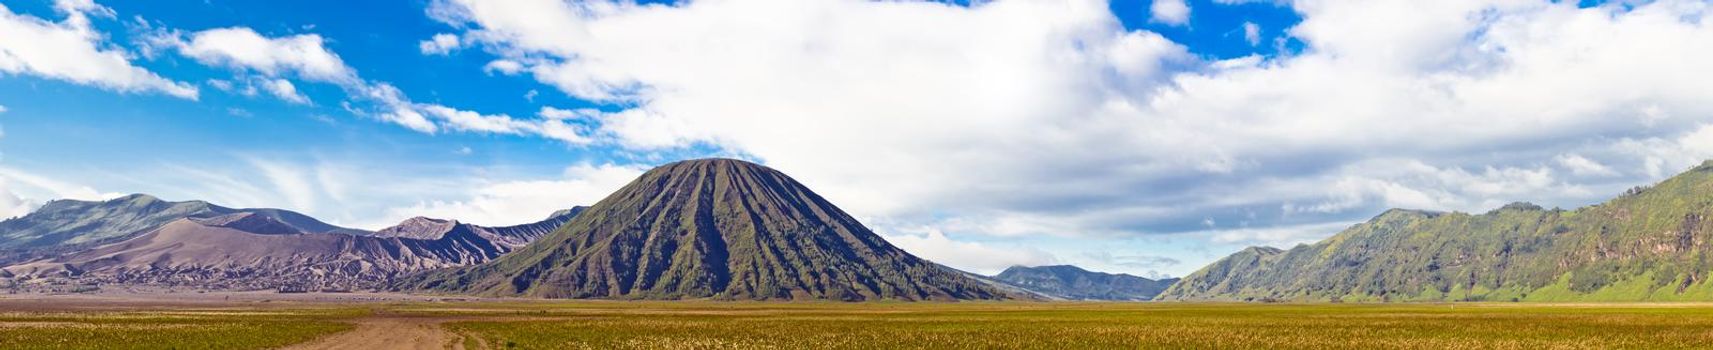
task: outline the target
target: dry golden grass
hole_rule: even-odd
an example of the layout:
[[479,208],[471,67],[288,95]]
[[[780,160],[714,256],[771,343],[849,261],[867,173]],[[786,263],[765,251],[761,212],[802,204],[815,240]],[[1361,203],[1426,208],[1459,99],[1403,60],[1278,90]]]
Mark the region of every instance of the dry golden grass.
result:
[[33,348],[260,349],[306,341],[350,328],[350,324],[377,317],[414,319],[441,327],[464,348],[589,349],[969,349],[1100,348],[1200,349],[1219,348],[1323,349],[1532,349],[1704,348],[1713,343],[1713,304],[1419,304],[1365,305],[1341,304],[1293,305],[1152,303],[735,303],[706,302],[519,302],[400,303],[363,305],[200,309],[170,308],[147,311],[64,311],[0,312],[0,349]]
[[347,330],[351,326],[331,319],[351,313],[334,313],[318,310],[298,312],[270,312],[255,314],[245,312],[103,311],[13,312],[0,314],[0,349],[253,349],[272,348],[307,341],[319,336]]
[[970,348],[995,349],[1066,348],[1154,348],[1177,349],[1236,348],[1302,349],[1532,349],[1704,348],[1713,343],[1713,307],[1671,305],[1517,305],[1495,304],[1421,305],[1098,304],[783,304],[646,303],[614,305],[604,302],[493,306],[533,320],[512,322],[490,312],[485,320],[450,323],[449,329],[468,336],[468,347],[551,349],[813,349]]

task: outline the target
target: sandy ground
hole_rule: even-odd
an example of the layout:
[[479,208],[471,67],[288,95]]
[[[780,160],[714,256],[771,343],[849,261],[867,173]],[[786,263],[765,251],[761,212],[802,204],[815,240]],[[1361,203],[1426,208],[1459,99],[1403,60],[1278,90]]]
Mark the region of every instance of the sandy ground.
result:
[[369,303],[422,302],[460,302],[483,301],[477,298],[452,298],[391,293],[309,293],[283,294],[267,291],[263,292],[153,293],[36,294],[0,294],[0,311],[68,311],[91,310],[142,310],[188,308],[247,307],[313,307],[318,305],[331,307]]

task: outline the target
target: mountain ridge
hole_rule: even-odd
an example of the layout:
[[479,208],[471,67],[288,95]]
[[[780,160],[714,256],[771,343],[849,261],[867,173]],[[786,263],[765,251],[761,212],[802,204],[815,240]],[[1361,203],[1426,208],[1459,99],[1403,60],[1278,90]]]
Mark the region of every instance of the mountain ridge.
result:
[[1337,301],[1657,301],[1713,299],[1713,283],[1709,283],[1709,252],[1713,252],[1713,225],[1706,219],[1713,214],[1713,160],[1651,186],[1638,187],[1608,201],[1572,210],[1550,209],[1520,201],[1480,214],[1393,209],[1317,243],[1300,245],[1287,250],[1272,248],[1247,248],[1188,275],[1159,296],[1159,300]]
[[1072,265],[1028,266],[1013,266],[992,277],[992,279],[1057,299],[1070,300],[1131,301],[1150,301],[1178,278],[1152,279],[1126,274],[1116,274],[1091,271]]
[[25,215],[0,221],[0,265],[68,253],[134,237],[178,219],[189,218],[203,219],[237,213],[251,213],[274,218],[284,224],[305,232],[354,235],[367,235],[367,231],[341,227],[325,223],[308,216],[287,210],[267,208],[230,208],[198,200],[176,202],[166,201],[147,194],[133,194],[103,201],[57,200],[48,202]]
[[[386,288],[396,276],[417,271],[482,263],[511,251],[547,233],[573,218],[579,210],[572,210],[540,222],[502,227],[477,226],[450,220],[416,218],[374,233],[348,234],[306,231],[271,211],[243,211],[212,217],[184,216],[130,238],[25,263],[0,267],[0,277],[29,282],[61,280],[77,283],[190,287],[215,290],[289,289],[294,290],[377,290]],[[446,223],[442,225],[410,225],[422,222]]]

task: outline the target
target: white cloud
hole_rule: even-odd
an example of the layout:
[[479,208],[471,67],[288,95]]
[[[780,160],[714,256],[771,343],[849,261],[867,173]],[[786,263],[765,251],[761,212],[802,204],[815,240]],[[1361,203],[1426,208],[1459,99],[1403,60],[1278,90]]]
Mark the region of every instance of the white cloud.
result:
[[91,187],[68,182],[51,177],[9,168],[0,167],[0,180],[8,181],[0,192],[8,193],[12,196],[20,196],[24,200],[29,201],[33,198],[50,200],[55,199],[68,199],[92,201],[106,200],[123,196],[123,193],[101,192]]
[[486,115],[470,111],[459,110],[443,106],[423,104],[416,107],[435,120],[440,120],[438,124],[450,130],[497,134],[524,135],[535,135],[575,145],[587,144],[593,141],[584,135],[589,132],[582,128],[546,114],[537,119],[517,119],[507,115]]
[[430,115],[444,121],[444,125],[453,130],[470,131],[487,133],[510,134],[519,134],[532,127],[528,124],[518,121],[508,116],[502,115],[484,115],[475,112],[459,110],[437,105],[428,105],[421,109]]
[[1058,259],[1046,252],[1033,248],[1005,245],[996,245],[950,239],[940,230],[929,227],[921,227],[898,234],[882,234],[887,241],[917,256],[931,261],[940,262],[961,270],[987,275],[992,275],[1012,266],[1036,266],[1058,264]]
[[273,38],[265,37],[247,27],[230,27],[200,31],[189,34],[188,38],[179,40],[174,44],[180,52],[204,64],[256,71],[269,76],[279,76],[294,75],[308,80],[344,84],[354,83],[357,75],[338,56],[323,46],[323,38],[315,34],[304,34]]
[[1620,174],[1618,172],[1603,164],[1580,155],[1567,153],[1560,155],[1554,160],[1563,167],[1571,170],[1573,174],[1580,176],[1615,176]]
[[[1713,13],[1704,2],[1673,0],[1591,8],[1538,0],[1402,1],[1301,1],[1281,3],[1303,18],[1279,39],[1301,41],[1303,49],[1276,56],[1203,62],[1154,32],[1125,30],[1103,0],[995,1],[963,6],[929,2],[809,1],[805,2],[711,1],[658,5],[606,2],[439,0],[429,14],[456,27],[461,43],[493,56],[488,71],[529,76],[574,97],[608,103],[617,110],[583,113],[544,110],[537,118],[569,120],[592,129],[578,136],[644,153],[711,147],[756,158],[795,176],[860,217],[933,227],[955,237],[1065,235],[1129,236],[1179,231],[1228,242],[1287,242],[1373,215],[1388,206],[1481,212],[1505,202],[1527,200],[1550,206],[1578,206],[1680,171],[1713,154],[1713,131],[1702,133],[1713,113],[1713,73],[1700,62],[1713,61]],[[1163,24],[1187,24],[1190,10],[1178,1],[1160,1],[1152,15]],[[1262,27],[1245,25],[1243,39],[1259,46]]]
[[355,70],[346,65],[339,56],[324,46],[325,39],[315,34],[304,34],[273,38],[264,36],[247,27],[227,27],[194,32],[187,34],[169,30],[147,28],[154,33],[147,34],[143,44],[151,51],[173,49],[205,65],[230,68],[240,73],[235,80],[210,79],[207,83],[219,90],[253,97],[262,91],[288,102],[296,104],[310,104],[308,97],[300,93],[289,78],[336,84],[349,90],[358,91],[368,89],[367,83],[358,78]]
[[1150,15],[1152,20],[1158,22],[1173,25],[1184,25],[1188,23],[1191,9],[1187,4],[1185,0],[1153,0],[1150,6]]
[[1679,171],[1695,166],[1706,160],[1713,160],[1713,121],[1688,128],[1689,131],[1678,135],[1668,135],[1639,138],[1624,138],[1604,149],[1597,150],[1611,153],[1611,157],[1627,160],[1630,165],[1623,168],[1640,169],[1645,178],[1658,179],[1672,175]]
[[309,104],[310,102],[308,98],[297,91],[296,87],[289,80],[281,79],[263,80],[261,85],[271,94],[283,100],[294,103],[301,104]]
[[211,79],[205,82],[210,86],[215,88],[218,90],[231,93],[236,93],[247,96],[253,96],[258,92],[253,86],[247,85],[240,87],[238,83],[230,80],[218,79]]
[[420,41],[419,48],[422,53],[426,55],[444,55],[461,47],[461,42],[457,35],[444,33],[433,35],[429,40]]
[[189,84],[164,78],[146,69],[132,65],[128,53],[106,42],[106,35],[93,28],[89,17],[113,18],[115,14],[112,10],[89,1],[60,0],[53,5],[57,13],[67,18],[58,22],[12,12],[9,8],[0,3],[0,39],[0,68],[0,73],[36,76],[129,93],[156,92],[193,100],[198,98],[198,90]]
[[1260,44],[1261,40],[1260,26],[1253,22],[1244,22],[1242,27],[1245,40],[1252,46],[1256,46]]
[[465,187],[484,178],[516,176],[501,171],[386,159],[298,157],[287,154],[236,154],[230,159],[211,160],[218,164],[234,164],[238,166],[210,166],[206,164],[182,163],[153,164],[130,172],[114,172],[90,175],[124,184],[125,191],[148,193],[170,200],[204,200],[224,206],[277,208],[297,211],[334,224],[373,229],[389,225],[368,226],[388,210],[402,204],[461,196]]
[[326,184],[331,179],[334,183],[338,180],[324,176],[318,177],[314,180],[303,169],[287,164],[260,158],[252,157],[246,160],[261,173],[274,188],[274,192],[283,196],[292,209],[313,212],[316,208],[320,191],[315,181],[319,180]]
[[538,115],[543,118],[549,119],[560,120],[581,119],[592,118],[600,115],[600,112],[592,109],[562,109],[548,106],[544,106],[539,110]]
[[21,216],[29,213],[35,209],[39,204],[21,197],[10,190],[8,182],[5,178],[0,177],[0,220]]
[[1575,199],[1611,194],[1592,191],[1586,187],[1559,177],[1548,167],[1487,167],[1474,171],[1452,167],[1437,167],[1414,160],[1390,159],[1374,159],[1351,164],[1325,180],[1304,181],[1297,186],[1314,186],[1316,182],[1331,181],[1326,200],[1308,204],[1286,203],[1283,208],[1284,213],[1336,213],[1358,208],[1394,208],[1483,212],[1515,201],[1543,201],[1549,203],[1564,203]]
[[1232,243],[1244,245],[1250,245],[1269,246],[1284,249],[1288,249],[1299,244],[1312,243],[1327,238],[1358,223],[1356,222],[1331,222],[1314,224],[1281,226],[1264,228],[1243,228],[1211,230],[1189,233],[1191,235],[1209,237],[1212,242],[1221,243]]
[[[476,23],[464,36],[527,66],[533,76],[580,98],[643,102],[638,107],[613,113],[592,113],[586,118],[600,127],[595,135],[631,148],[647,150],[710,142],[763,158],[769,164],[791,172],[837,202],[870,215],[886,215],[962,203],[990,195],[1016,196],[999,202],[1020,201],[1032,194],[1060,191],[1047,188],[1018,193],[1012,187],[1058,177],[1057,169],[1081,169],[1094,159],[1060,156],[1107,148],[1111,143],[1082,136],[1120,131],[1100,112],[1102,91],[1134,91],[1145,98],[1152,82],[1163,79],[1162,64],[1187,58],[1182,48],[1150,32],[1125,32],[1103,3],[1077,0],[1065,3],[992,2],[968,8],[938,3],[829,1],[783,5],[739,1],[690,3],[675,7],[596,3],[585,4],[502,2],[440,3],[436,8],[454,7]],[[989,182],[978,175],[1018,174]],[[825,157],[834,153],[865,161],[853,162]],[[1067,198],[1088,194],[1089,188],[1067,191]],[[1027,165],[1025,160],[1046,160],[1043,164]]]
[[545,219],[552,212],[581,205],[591,205],[638,177],[647,169],[629,166],[583,164],[566,168],[561,179],[547,180],[493,182],[477,186],[470,186],[465,199],[424,201],[410,206],[389,208],[379,220],[362,225],[371,228],[385,227],[415,216],[458,219],[467,222],[485,225],[511,225],[535,222]]
[[484,71],[491,73],[497,72],[506,75],[515,75],[524,71],[524,67],[523,64],[513,60],[505,59],[498,59],[490,62],[484,66]]
[[[590,142],[582,128],[555,119],[521,120],[502,114],[487,114],[436,104],[414,102],[401,90],[390,83],[363,79],[336,54],[325,46],[325,40],[317,34],[303,34],[279,37],[267,37],[245,27],[229,27],[183,34],[169,31],[158,33],[151,39],[152,44],[172,47],[204,64],[233,68],[245,73],[259,74],[266,78],[240,78],[238,83],[224,80],[209,80],[210,85],[222,90],[254,96],[258,89],[292,103],[309,104],[309,99],[300,93],[286,76],[338,85],[355,99],[372,104],[371,110],[345,103],[347,109],[420,132],[431,134],[446,131],[539,136],[572,144],[586,144]],[[458,41],[456,35],[442,34],[423,44],[426,51],[430,45],[455,45]]]
[[568,123],[561,120],[549,120],[538,121],[533,127],[535,133],[546,138],[560,141],[572,145],[586,145],[595,142],[585,134],[589,133],[583,127]]
[[4,113],[8,111],[10,110],[5,106],[3,105],[0,105],[0,113]]
[[1083,254],[1084,257],[1110,265],[1123,266],[1142,269],[1158,269],[1181,264],[1180,260],[1168,257],[1148,255],[1117,255],[1104,251],[1088,252]]

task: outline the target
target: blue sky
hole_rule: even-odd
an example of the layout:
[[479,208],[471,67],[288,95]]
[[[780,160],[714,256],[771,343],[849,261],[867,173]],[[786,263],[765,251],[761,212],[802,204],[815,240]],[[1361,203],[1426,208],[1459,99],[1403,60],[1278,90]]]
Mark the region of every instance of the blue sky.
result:
[[572,205],[591,203],[648,167],[680,159],[716,156],[755,160],[793,174],[913,253],[977,272],[994,272],[1010,264],[1071,263],[1106,271],[1180,276],[1243,246],[1310,243],[1392,207],[1481,212],[1515,200],[1570,207],[1592,204],[1625,188],[1657,181],[1713,155],[1708,61],[1713,61],[1708,2],[1378,1],[1011,0],[969,3],[826,1],[722,1],[637,3],[455,0],[356,2],[293,2],[4,0],[0,36],[0,216],[17,216],[56,198],[99,199],[127,193],[299,210],[340,224],[374,229],[419,214],[490,224],[522,223]]

